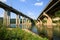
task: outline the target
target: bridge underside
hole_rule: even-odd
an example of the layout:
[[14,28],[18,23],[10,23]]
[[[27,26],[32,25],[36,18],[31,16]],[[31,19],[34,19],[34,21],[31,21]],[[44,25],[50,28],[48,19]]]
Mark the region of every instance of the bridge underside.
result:
[[[37,28],[40,28],[40,30],[44,28],[41,27],[45,26],[46,28],[47,30],[48,28],[47,32],[48,36],[50,39],[51,40],[53,36],[52,37],[53,33],[53,30],[52,32],[53,28],[53,19],[52,21],[53,15],[55,18],[55,12],[60,10],[60,0],[52,0],[52,2],[50,2],[50,3],[46,8],[39,16],[37,20],[38,20],[38,23],[36,23],[40,26]],[[46,19],[45,18],[46,22],[45,23],[41,20],[44,20],[45,17]],[[59,23],[58,25],[60,25]],[[49,29],[50,29],[50,30],[49,31]]]
[[47,14],[51,16],[51,17],[55,16],[55,12],[60,10],[60,2],[58,3],[47,12]]
[[[60,10],[60,1],[56,4],[57,5],[53,4],[57,2],[57,0],[53,0],[47,7],[41,14],[38,18],[41,19],[45,18],[46,16],[43,15],[43,12],[47,12],[45,13],[50,16],[52,18],[54,15],[55,17],[55,12]],[[50,6],[55,5],[53,7]]]

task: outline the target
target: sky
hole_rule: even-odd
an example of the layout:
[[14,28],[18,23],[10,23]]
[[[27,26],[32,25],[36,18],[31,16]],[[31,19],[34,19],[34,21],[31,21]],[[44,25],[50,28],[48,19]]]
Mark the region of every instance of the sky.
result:
[[[47,5],[49,4],[50,0],[0,0],[1,1],[10,6],[11,6],[17,10],[28,16],[33,19],[37,19],[39,15],[40,15]],[[0,9],[0,17],[2,17],[4,16],[3,13],[4,15],[4,11],[1,7]],[[16,14],[15,14],[11,12],[11,18],[16,18]]]

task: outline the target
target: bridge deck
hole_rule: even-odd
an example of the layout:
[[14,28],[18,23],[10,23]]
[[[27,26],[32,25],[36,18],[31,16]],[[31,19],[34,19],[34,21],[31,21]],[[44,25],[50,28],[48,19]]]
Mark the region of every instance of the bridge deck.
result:
[[2,2],[0,2],[0,7],[6,10],[8,10],[14,13],[22,16],[27,18],[31,20],[33,20],[33,19],[29,17],[21,12],[20,12],[12,7],[9,6]]

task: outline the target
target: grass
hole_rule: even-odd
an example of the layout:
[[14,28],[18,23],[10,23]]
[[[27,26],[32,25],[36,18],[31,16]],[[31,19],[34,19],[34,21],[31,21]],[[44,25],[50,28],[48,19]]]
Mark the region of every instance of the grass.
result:
[[2,26],[0,23],[0,40],[49,40],[46,38],[38,37],[37,35],[33,35],[30,33],[26,32],[23,30],[19,28],[14,28],[11,30],[9,30],[5,27],[7,26]]

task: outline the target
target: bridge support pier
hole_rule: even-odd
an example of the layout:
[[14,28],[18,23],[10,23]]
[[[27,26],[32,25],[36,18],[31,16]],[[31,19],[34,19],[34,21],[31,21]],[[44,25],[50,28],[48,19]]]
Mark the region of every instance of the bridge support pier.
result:
[[27,21],[28,19],[26,17],[26,23],[25,21],[26,27],[26,29],[28,24]]
[[28,18],[27,20],[27,27],[29,30],[30,27],[30,23]]
[[37,24],[36,25],[39,31],[39,36],[42,31],[43,27],[42,28],[42,23],[41,19],[38,19]]
[[30,21],[27,17],[26,19],[26,23],[25,21],[26,27],[28,29],[29,29],[31,25]]
[[53,35],[53,31],[52,20],[50,16],[44,12],[43,15],[45,15],[47,18],[47,27],[46,28],[48,37],[50,38],[48,39],[52,39]]
[[20,27],[20,16],[18,15],[16,15],[16,27]]
[[22,29],[24,29],[24,17],[22,17]]
[[39,20],[40,24],[40,30],[41,32],[43,27],[42,26],[42,22],[43,21]]
[[5,9],[3,21],[3,25],[8,26],[6,27],[10,26],[10,11],[6,10]]

